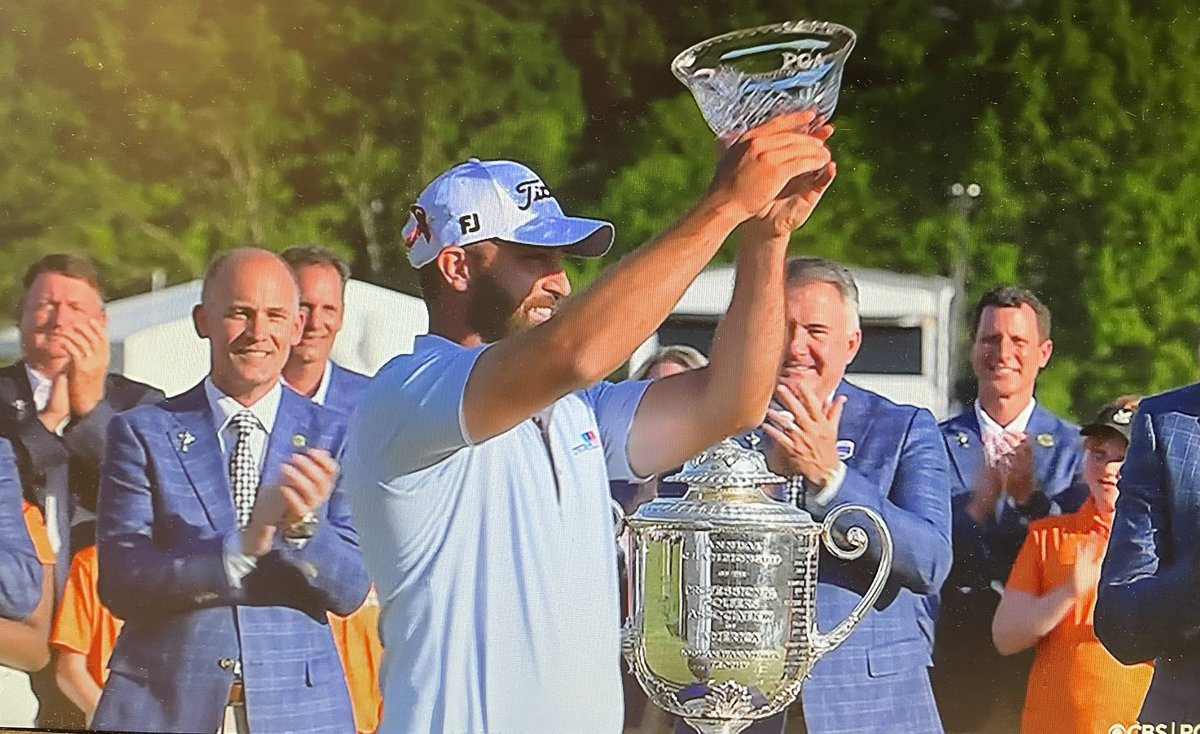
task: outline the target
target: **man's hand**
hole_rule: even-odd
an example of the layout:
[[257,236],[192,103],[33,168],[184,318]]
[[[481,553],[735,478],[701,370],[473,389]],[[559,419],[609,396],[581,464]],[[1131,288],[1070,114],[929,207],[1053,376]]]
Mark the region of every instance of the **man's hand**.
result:
[[810,389],[802,388],[797,396],[787,386],[779,385],[776,389],[776,399],[782,409],[769,408],[762,430],[770,439],[765,450],[769,468],[774,472],[786,476],[801,476],[812,486],[823,487],[826,479],[837,467],[839,459],[836,446],[839,425],[846,398],[838,397],[827,407]]
[[[806,132],[816,118],[816,112],[810,110],[777,117],[745,133],[732,143],[719,162],[710,190],[710,195],[734,207],[744,221],[755,215],[769,215],[767,209],[793,180],[809,174],[821,174],[831,162],[831,153],[824,143],[831,131],[825,132],[826,125],[818,129],[818,135]],[[797,193],[806,186],[798,183]],[[807,183],[809,187],[816,185],[817,181]],[[798,203],[790,206],[802,209]]]
[[1019,506],[1027,502],[1035,490],[1033,449],[1027,433],[1013,433],[1005,432],[1001,437],[1008,442],[1011,450],[1006,456],[1004,475],[1004,490]]
[[997,505],[1004,488],[1004,468],[1000,465],[985,461],[983,468],[977,478],[977,483],[972,492],[967,508],[967,513],[974,519],[977,524],[984,524],[987,518],[995,514]]
[[67,388],[71,415],[77,419],[88,415],[104,397],[105,383],[110,361],[110,348],[105,322],[98,317],[68,328],[62,336],[70,359],[64,370],[67,378]]
[[[796,230],[805,224],[836,176],[836,163],[830,161],[827,165],[818,170],[798,176],[789,181],[778,195],[761,211],[743,224],[743,234],[753,240],[767,240],[771,238],[787,238]],[[834,130],[832,125],[821,125],[810,134],[825,143],[832,135]]]
[[328,452],[320,449],[311,449],[303,454],[294,454],[288,462],[281,467],[281,477],[277,482],[259,490],[249,524],[242,533],[243,551],[249,555],[260,557],[270,551],[272,541],[277,530],[297,522],[328,500],[336,484],[339,468],[337,463]]
[[59,429],[71,416],[68,389],[68,379],[64,371],[55,376],[52,381],[49,399],[44,409],[38,413],[39,420],[50,433],[57,433]]

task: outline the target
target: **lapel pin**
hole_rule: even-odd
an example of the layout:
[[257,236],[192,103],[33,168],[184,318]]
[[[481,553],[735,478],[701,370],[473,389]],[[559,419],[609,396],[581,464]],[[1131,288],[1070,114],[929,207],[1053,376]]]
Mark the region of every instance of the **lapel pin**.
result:
[[957,432],[957,441],[960,446],[965,447],[969,445],[969,437],[967,433],[963,432]]
[[296,448],[304,448],[307,444],[307,440],[305,436],[301,434],[295,434],[292,438],[292,445]]
[[1053,435],[1048,433],[1041,433],[1036,436],[1036,440],[1039,445],[1045,448],[1052,448],[1055,444],[1055,440]]
[[195,442],[196,438],[190,431],[185,431],[179,434],[178,433],[179,448],[182,453],[187,453],[191,445]]
[[26,401],[18,398],[12,402],[12,406],[16,411],[20,412],[24,412],[27,406]]
[[843,461],[850,459],[854,455],[856,446],[854,442],[855,441],[842,439],[836,441],[836,449],[839,459]]

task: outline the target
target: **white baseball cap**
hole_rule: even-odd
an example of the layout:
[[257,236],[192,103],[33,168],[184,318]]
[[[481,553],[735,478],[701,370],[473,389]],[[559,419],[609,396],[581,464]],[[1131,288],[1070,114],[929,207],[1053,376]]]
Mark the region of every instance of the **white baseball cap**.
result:
[[421,194],[402,233],[411,265],[418,269],[433,261],[445,247],[463,246],[494,239],[525,245],[560,248],[567,254],[582,257],[599,257],[608,251],[614,239],[614,226],[604,221],[566,216],[557,201],[538,175],[522,164],[506,160],[486,161],[472,158],[436,178]]

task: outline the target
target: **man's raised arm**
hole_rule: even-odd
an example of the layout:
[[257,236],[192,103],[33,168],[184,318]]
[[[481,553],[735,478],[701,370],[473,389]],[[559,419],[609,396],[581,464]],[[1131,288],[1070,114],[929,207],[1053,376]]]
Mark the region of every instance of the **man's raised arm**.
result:
[[[740,137],[720,160],[712,185],[706,195],[669,230],[619,263],[584,293],[566,303],[555,317],[538,327],[516,333],[485,350],[472,370],[464,395],[463,418],[469,437],[477,442],[503,433],[564,395],[596,383],[621,365],[657,328],[736,226],[766,209],[793,178],[824,170],[832,159],[822,137],[803,133],[813,119],[813,113],[809,112],[776,118]],[[753,257],[771,260],[766,252]]]

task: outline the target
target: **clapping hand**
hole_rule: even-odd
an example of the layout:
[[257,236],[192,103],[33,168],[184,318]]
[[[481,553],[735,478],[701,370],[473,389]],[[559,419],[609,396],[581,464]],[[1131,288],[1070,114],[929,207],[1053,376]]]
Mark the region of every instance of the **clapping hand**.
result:
[[801,476],[812,486],[823,487],[826,479],[836,468],[839,461],[836,445],[839,425],[846,398],[839,396],[827,406],[807,387],[801,387],[796,394],[787,386],[778,385],[775,395],[779,408],[769,408],[762,430],[770,440],[765,448],[768,465],[773,472],[787,476]]
[[269,552],[275,532],[280,528],[298,522],[328,500],[334,489],[339,472],[338,464],[326,450],[310,449],[305,453],[294,454],[281,468],[281,477],[275,482],[260,489],[256,498],[250,521],[243,535],[243,551],[250,555],[259,556]]

